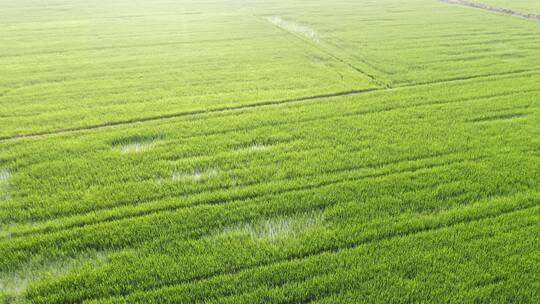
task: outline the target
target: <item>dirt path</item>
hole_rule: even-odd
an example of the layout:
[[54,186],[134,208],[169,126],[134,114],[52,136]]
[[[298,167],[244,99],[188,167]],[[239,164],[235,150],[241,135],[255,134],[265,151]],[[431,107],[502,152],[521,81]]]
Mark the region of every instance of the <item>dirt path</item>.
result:
[[525,12],[515,11],[510,9],[491,6],[483,3],[478,2],[474,2],[463,0],[439,0],[449,4],[465,6],[480,9],[505,15],[510,16],[523,18],[533,20],[540,21],[540,15]]

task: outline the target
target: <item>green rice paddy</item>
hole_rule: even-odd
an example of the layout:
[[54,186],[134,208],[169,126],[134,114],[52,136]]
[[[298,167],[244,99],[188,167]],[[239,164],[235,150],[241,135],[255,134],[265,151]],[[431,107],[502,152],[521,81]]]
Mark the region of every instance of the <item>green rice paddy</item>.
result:
[[136,0],[47,0],[0,1],[0,303],[540,303],[540,21],[508,12],[540,14],[537,1],[470,0],[476,7],[438,0],[263,0]]

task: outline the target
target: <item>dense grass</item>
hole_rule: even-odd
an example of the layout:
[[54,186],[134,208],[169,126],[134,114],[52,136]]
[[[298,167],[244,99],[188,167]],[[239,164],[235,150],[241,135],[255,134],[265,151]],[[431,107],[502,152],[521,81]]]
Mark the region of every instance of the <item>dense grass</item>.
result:
[[0,301],[10,303],[417,303],[509,302],[532,303],[540,302],[540,77],[537,48],[539,23],[434,1],[267,1],[263,2],[217,1],[157,1],[125,2],[36,1],[0,2],[6,17],[0,21],[0,63],[11,72],[0,75],[0,124]]
[[[537,35],[538,29],[537,22],[506,17],[476,9],[451,5],[438,1],[412,0],[405,4],[401,1],[338,1],[328,6],[324,0],[319,0],[305,4],[301,1],[293,1],[276,7],[272,5],[268,14],[277,15],[309,25],[317,31],[323,44],[328,45],[334,54],[338,54],[352,64],[372,75],[380,81],[393,86],[435,82],[443,80],[538,69],[539,56]],[[297,10],[290,8],[303,7]],[[320,11],[324,6],[324,14]]]
[[[70,13],[80,7],[80,2],[57,0],[41,5],[47,8],[60,7],[51,14],[28,13],[41,4],[30,1],[27,8],[22,4],[12,5],[0,30],[0,63],[8,73],[2,73],[0,80],[0,115],[5,116],[0,136],[6,136],[103,124],[140,118],[226,107],[234,105],[375,87],[372,80],[317,48],[303,43],[289,33],[277,30],[266,19],[229,8],[217,9],[211,6],[171,1],[146,1],[148,9],[141,11],[129,0],[109,8],[105,1],[99,1],[88,7],[90,15]],[[36,38],[44,30],[44,37]]]

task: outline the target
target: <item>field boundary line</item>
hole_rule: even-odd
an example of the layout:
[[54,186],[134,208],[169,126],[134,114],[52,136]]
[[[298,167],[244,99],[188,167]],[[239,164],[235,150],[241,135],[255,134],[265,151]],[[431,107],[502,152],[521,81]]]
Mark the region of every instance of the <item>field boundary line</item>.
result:
[[521,18],[536,21],[540,21],[540,15],[532,13],[520,11],[515,10],[507,8],[493,6],[480,2],[476,2],[464,0],[439,0],[442,2],[453,5],[457,5],[469,7],[491,12],[496,13],[502,15]]
[[518,75],[539,72],[540,70],[532,69],[491,74],[457,77],[451,79],[400,85],[395,87],[385,88],[370,88],[345,91],[323,94],[283,99],[265,101],[207,109],[189,111],[135,118],[84,126],[45,131],[14,135],[0,136],[0,142],[29,138],[41,137],[93,130],[102,129],[160,120],[179,118],[232,111],[236,111],[261,107],[295,103],[332,98],[348,96],[353,96],[375,92],[384,92],[408,88],[414,88],[437,84],[451,83],[476,79],[502,77],[512,75]]
[[322,99],[355,95],[377,91],[381,90],[377,88],[370,88],[368,89],[364,89],[344,91],[339,92],[308,96],[287,99],[264,101],[252,103],[221,107],[219,108],[195,110],[191,111],[166,114],[144,117],[108,122],[104,123],[78,127],[69,128],[47,131],[7,136],[0,137],[0,142],[5,141],[26,138],[38,137],[82,131],[107,128],[110,127],[135,124],[144,122],[175,118],[179,117],[192,116],[215,113],[247,109],[263,106],[268,106]]
[[488,74],[475,75],[465,76],[458,76],[441,80],[436,80],[428,81],[413,83],[405,83],[399,84],[392,89],[407,88],[412,88],[431,85],[440,84],[451,83],[470,80],[486,78],[494,78],[507,76],[512,75],[520,75],[529,73],[533,73],[540,72],[540,69],[532,69],[526,70],[522,69],[522,70],[513,71]]

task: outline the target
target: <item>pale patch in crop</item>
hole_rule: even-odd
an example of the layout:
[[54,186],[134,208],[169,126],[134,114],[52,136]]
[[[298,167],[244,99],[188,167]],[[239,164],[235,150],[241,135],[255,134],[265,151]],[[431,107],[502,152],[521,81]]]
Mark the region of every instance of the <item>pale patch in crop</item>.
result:
[[178,171],[173,173],[172,178],[175,181],[192,181],[197,182],[208,179],[214,177],[218,175],[218,171],[215,169],[211,169],[204,171],[202,171],[198,169],[195,170],[191,172],[186,172]]
[[320,43],[319,34],[313,29],[308,26],[297,23],[293,21],[285,20],[278,16],[267,17],[268,21],[273,24],[289,32],[298,34],[302,35],[311,40],[317,43]]
[[10,185],[11,174],[8,170],[4,169],[0,169],[0,200],[6,200],[10,199],[9,187]]
[[233,235],[237,234],[244,235],[249,235],[254,240],[264,240],[273,242],[282,239],[293,238],[298,236],[311,228],[322,225],[324,221],[324,213],[321,211],[314,211],[302,214],[287,216],[283,216],[261,220],[250,223],[241,224],[237,226],[227,228],[221,233],[224,235]]
[[268,145],[266,145],[262,143],[254,143],[254,144],[243,146],[245,147],[241,147],[236,151],[239,152],[255,152],[269,149],[271,147]]
[[151,143],[153,142],[131,142],[133,143],[129,143],[121,145],[120,146],[120,152],[124,154],[131,153],[139,153],[147,150],[151,148],[153,144]]
[[7,303],[14,303],[23,302],[28,286],[35,282],[48,280],[68,273],[85,266],[96,266],[107,262],[107,254],[101,251],[91,251],[76,257],[61,259],[38,263],[36,262],[30,262],[15,271],[5,272],[0,272],[0,300],[4,300]]
[[155,143],[156,137],[152,136],[144,136],[138,135],[136,136],[132,136],[125,138],[118,139],[112,142],[112,145],[123,154],[134,153],[140,153],[148,150],[153,147],[154,143]]
[[256,143],[258,144],[254,144],[248,147],[248,150],[251,151],[256,151],[268,149],[269,147],[263,144],[262,144]]

